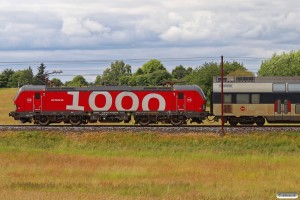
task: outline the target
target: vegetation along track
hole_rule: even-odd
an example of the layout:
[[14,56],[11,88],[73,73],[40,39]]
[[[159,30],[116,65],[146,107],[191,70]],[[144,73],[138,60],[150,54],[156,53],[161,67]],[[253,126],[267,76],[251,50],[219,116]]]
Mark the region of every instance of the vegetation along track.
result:
[[[0,125],[0,131],[55,131],[68,133],[69,132],[145,132],[152,131],[150,132],[168,133],[172,133],[176,134],[181,133],[217,133],[215,134],[221,133],[221,126],[218,125],[214,126],[183,126],[177,127],[171,126],[157,125],[153,125],[145,127],[133,125],[124,125],[112,126],[108,125],[98,126],[93,126],[89,125],[83,126],[78,126],[78,127],[67,125],[53,125],[49,126],[29,125]],[[238,133],[267,132],[296,131],[300,131],[300,126],[281,126],[278,125],[274,126],[266,126],[262,127],[252,126],[239,126],[237,127],[225,126],[223,130],[227,133]]]

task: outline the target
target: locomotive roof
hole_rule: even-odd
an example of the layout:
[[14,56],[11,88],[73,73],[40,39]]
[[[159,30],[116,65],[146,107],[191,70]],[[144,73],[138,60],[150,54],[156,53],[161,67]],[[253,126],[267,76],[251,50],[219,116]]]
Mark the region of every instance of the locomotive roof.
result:
[[71,90],[80,91],[97,91],[101,90],[101,91],[105,90],[110,91],[124,91],[143,90],[170,90],[181,90],[185,91],[190,90],[194,90],[197,88],[201,89],[196,85],[174,85],[171,87],[147,87],[139,86],[135,87],[127,86],[100,86],[80,87],[48,87],[40,85],[27,85],[22,87],[20,90],[23,91],[42,91],[40,90],[49,91],[73,91]]
[[170,87],[145,87],[141,86],[137,87],[125,86],[100,86],[80,87],[48,87],[40,85],[28,85],[26,86],[21,87],[15,98],[16,99],[21,92],[26,91],[149,91],[153,90],[158,91],[176,91],[174,90],[183,91],[196,91],[201,95],[203,99],[207,99],[203,91],[199,86],[195,85],[174,85]]

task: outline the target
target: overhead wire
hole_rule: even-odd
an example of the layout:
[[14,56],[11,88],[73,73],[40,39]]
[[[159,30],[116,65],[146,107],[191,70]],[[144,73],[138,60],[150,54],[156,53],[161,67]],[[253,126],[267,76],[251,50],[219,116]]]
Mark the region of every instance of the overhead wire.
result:
[[[72,65],[100,64],[98,65],[104,64],[108,64],[116,61],[117,60],[122,61],[129,64],[139,62],[146,62],[152,59],[150,58],[125,58],[123,59],[96,59],[74,60],[49,60],[41,61],[37,60],[29,61],[0,61],[0,67],[5,67],[3,66],[9,67],[8,65],[18,66],[23,65],[28,65],[32,67],[31,65],[38,65],[44,63],[48,67],[47,70],[49,70],[49,65],[55,65],[57,66],[50,66],[50,70],[59,68],[61,71],[61,67],[57,67],[60,65]],[[59,77],[60,76],[75,76],[79,75],[88,76],[93,76],[102,75],[105,69],[110,66],[94,66],[92,67],[86,67],[83,69],[63,69],[64,72],[88,72],[84,73],[77,74],[79,73],[65,74],[51,74],[51,76]],[[219,61],[221,56],[197,56],[193,57],[169,57],[155,58],[162,62],[184,62],[201,61],[202,63],[206,62]],[[271,59],[264,57],[251,57],[225,56],[224,59],[226,61],[241,61],[254,62],[266,60]],[[99,72],[97,73],[87,73],[89,72]],[[136,72],[132,69],[132,73]],[[259,69],[253,69],[256,71]]]

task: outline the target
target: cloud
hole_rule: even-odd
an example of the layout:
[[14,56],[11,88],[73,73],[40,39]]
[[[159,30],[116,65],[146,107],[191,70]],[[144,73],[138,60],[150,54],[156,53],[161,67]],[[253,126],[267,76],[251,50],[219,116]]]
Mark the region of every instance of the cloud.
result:
[[191,41],[198,41],[204,39],[208,37],[213,37],[212,33],[216,24],[215,23],[212,18],[213,13],[205,11],[203,12],[198,12],[193,15],[192,20],[187,17],[183,18],[182,16],[174,15],[170,15],[170,21],[173,21],[173,23],[178,25],[173,25],[160,35],[161,39],[169,42],[184,41],[188,42]]
[[106,27],[99,23],[99,22],[88,19],[83,20],[75,18],[76,17],[67,17],[63,19],[63,23],[61,31],[62,31],[62,33],[68,36],[90,36],[94,34],[100,34],[102,35],[109,34],[111,30],[110,28]]
[[[299,6],[298,0],[291,0],[287,3],[283,0],[275,0],[271,2],[266,0],[247,0],[243,1],[233,0],[224,1],[220,0],[211,1],[207,0],[188,0],[184,2],[180,0],[164,1],[155,0],[151,1],[139,0],[105,1],[89,0],[85,1],[77,0],[30,0],[25,2],[20,0],[11,1],[3,0],[0,4],[0,50],[70,50],[75,49],[90,50],[150,48],[198,48],[198,52],[218,52],[236,47],[236,51],[229,53],[236,54],[251,55],[257,53],[281,50],[286,50],[299,48],[300,20],[300,14],[297,10]],[[240,52],[240,48],[247,49]]]

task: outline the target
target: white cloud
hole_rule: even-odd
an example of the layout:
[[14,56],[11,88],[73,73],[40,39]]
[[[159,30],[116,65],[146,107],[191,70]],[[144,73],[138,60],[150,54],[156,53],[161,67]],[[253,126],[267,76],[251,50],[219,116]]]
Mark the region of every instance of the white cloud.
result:
[[90,36],[93,34],[105,34],[110,32],[110,28],[104,26],[96,21],[95,21],[88,19],[83,20],[75,18],[76,17],[67,17],[63,19],[63,23],[61,31],[68,36]]
[[80,22],[80,21],[73,17],[63,18],[62,32],[68,36],[84,35],[88,35],[88,30],[86,30]]
[[[190,16],[183,19],[183,17],[176,16],[177,20],[176,19],[174,24],[179,24],[177,25],[173,25],[160,35],[161,38],[169,42],[180,41],[197,41],[210,37],[214,35],[213,29],[214,30],[216,29],[216,25],[213,19],[213,13],[205,11],[203,12],[198,12],[194,14],[190,20]],[[174,19],[171,15],[171,20],[174,20]]]
[[234,0],[217,0],[213,1],[207,0],[168,0],[164,1],[158,0],[149,1],[139,0],[108,1],[104,0],[54,0],[50,1],[42,0],[30,0],[26,1],[16,0],[1,0],[0,5],[0,50],[4,51],[11,50],[27,50],[88,49],[97,50],[112,49],[114,50],[140,48],[145,49],[152,48],[148,51],[142,51],[149,53],[154,48],[162,48],[161,52],[166,51],[173,52],[170,48],[184,47],[185,49],[196,48],[198,53],[208,52],[219,55],[223,51],[237,56],[254,55],[260,56],[264,52],[268,52],[299,49],[300,15],[298,11],[300,4],[298,0],[275,0],[271,2],[266,0],[246,0],[242,1]]

